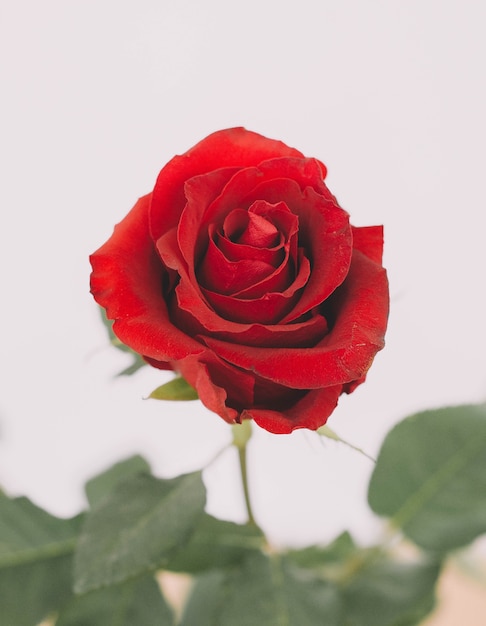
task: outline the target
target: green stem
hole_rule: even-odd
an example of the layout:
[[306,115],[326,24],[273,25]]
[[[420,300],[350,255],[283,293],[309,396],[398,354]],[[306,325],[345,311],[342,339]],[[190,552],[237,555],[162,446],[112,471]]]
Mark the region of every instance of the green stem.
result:
[[247,449],[246,444],[244,446],[238,447],[239,460],[245,503],[247,511],[248,517],[248,525],[256,525],[254,517],[250,499],[248,482],[247,465]]
[[248,516],[248,525],[256,525],[251,504],[249,492],[247,468],[247,444],[252,435],[251,424],[251,420],[245,420],[240,424],[234,424],[232,428],[233,438],[232,444],[237,448],[239,457],[239,462],[246,508]]

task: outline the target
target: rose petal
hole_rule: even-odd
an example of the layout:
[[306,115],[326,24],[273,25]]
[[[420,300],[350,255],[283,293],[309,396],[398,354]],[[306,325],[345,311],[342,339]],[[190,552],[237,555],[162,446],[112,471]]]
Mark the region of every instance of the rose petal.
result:
[[162,370],[173,370],[173,364],[168,362],[163,361],[159,361],[155,359],[149,357],[145,355],[141,356],[147,363],[156,368]]
[[280,232],[278,244],[271,248],[256,248],[251,246],[233,242],[225,237],[220,233],[216,231],[216,225],[212,224],[209,227],[209,232],[210,240],[213,240],[216,246],[224,255],[229,261],[238,261],[242,259],[247,259],[251,258],[268,263],[276,267],[280,265],[285,255],[283,248],[285,241],[284,235]]
[[188,358],[178,364],[178,368],[181,374],[197,391],[200,399],[207,408],[215,412],[232,424],[240,421],[239,415],[245,406],[251,406],[253,402],[253,393],[255,381],[252,375],[226,363],[217,356],[208,351],[199,358]]
[[[240,291],[233,293],[233,297],[240,299],[254,299],[263,297],[267,293],[285,292],[293,283],[295,279],[295,264],[289,260],[287,254],[280,266],[257,282],[252,283],[249,279],[250,286],[240,289]],[[256,276],[251,279],[255,281]]]
[[348,214],[332,200],[332,196],[322,196],[311,187],[306,187],[303,192],[294,180],[282,179],[263,183],[257,186],[246,202],[253,202],[257,196],[273,203],[278,198],[284,198],[291,211],[299,217],[299,242],[306,250],[312,264],[312,272],[308,284],[295,307],[282,322],[292,321],[321,303],[340,285],[346,276],[351,259],[352,247],[352,234]]
[[150,226],[153,239],[157,240],[165,231],[177,225],[186,202],[184,194],[184,183],[192,177],[226,167],[249,167],[276,156],[303,157],[302,153],[278,141],[267,138],[243,128],[231,128],[211,134],[182,155],[175,156],[161,171],[153,191],[150,213]]
[[[262,184],[271,180],[287,179],[292,180],[298,184],[302,191],[308,187],[337,204],[335,197],[331,194],[324,182],[325,174],[323,175],[323,164],[314,158],[274,157],[258,164],[258,167],[262,174]],[[273,203],[279,200],[274,198]]]
[[[197,281],[201,286],[214,292],[246,299],[262,297],[265,293],[280,292],[285,291],[294,281],[297,258],[290,259],[290,241],[281,249],[275,252],[274,262],[279,261],[278,265],[274,266],[251,256],[234,261],[227,258],[210,238],[208,250],[197,271]],[[242,246],[254,251],[254,248]]]
[[[283,171],[294,174],[302,184],[309,185],[305,188],[310,191],[309,186],[313,183],[311,189],[318,189],[325,193],[330,205],[343,216],[348,216],[341,208],[336,205],[332,196],[328,191],[321,178],[321,170],[316,159],[278,158],[265,161],[258,167],[248,167],[233,174],[222,187],[218,196],[211,201],[218,188],[224,181],[227,170],[223,173],[213,172],[203,176],[196,176],[185,182],[185,194],[187,202],[181,214],[178,229],[178,239],[181,250],[192,274],[192,270],[198,263],[208,246],[210,224],[221,224],[229,212],[242,206],[242,200],[249,197],[251,192],[262,187],[262,181],[271,187],[280,181],[273,178],[281,167]],[[278,204],[288,199],[282,193],[273,195],[271,203]],[[255,201],[268,199],[256,196],[247,204],[246,209]],[[294,187],[300,188],[298,184],[293,180]]]
[[[299,260],[299,269],[296,278],[288,288],[281,292],[267,292],[259,298],[244,299],[217,293],[203,288],[201,290],[207,302],[224,318],[242,323],[276,324],[294,307],[300,291],[306,283],[310,274],[310,262],[301,254]],[[175,289],[177,294],[182,284]],[[199,317],[196,311],[194,316]],[[179,305],[182,306],[181,299]]]
[[360,251],[375,262],[380,264],[382,263],[383,249],[383,226],[371,226],[367,227],[352,227],[353,237],[353,248]]
[[[239,171],[232,168],[226,168],[201,176],[194,177],[185,182],[185,193],[187,200],[186,204],[182,212],[177,226],[178,232],[178,241],[181,252],[190,268],[194,268],[207,247],[209,236],[209,221],[204,219],[208,208],[226,185]],[[203,238],[198,237],[199,233],[204,234]]]
[[[202,402],[210,410],[218,414],[229,423],[240,422],[244,419],[254,419],[256,423],[270,432],[278,434],[285,434],[299,428],[307,428],[315,430],[325,423],[335,407],[342,389],[341,384],[322,389],[302,391],[287,388],[271,383],[266,394],[257,388],[267,383],[221,360],[218,356],[209,353],[194,357],[188,357],[179,363],[178,371],[197,391]],[[269,409],[260,408],[262,401],[275,408]]]
[[240,368],[252,371],[257,375],[283,385],[298,389],[311,389],[347,383],[358,379],[364,375],[369,368],[377,351],[383,347],[388,315],[388,284],[385,270],[360,252],[355,250],[347,279],[333,297],[329,306],[335,318],[334,326],[319,344],[308,350],[289,348],[282,349],[274,348],[263,349],[233,344],[206,336],[203,341],[222,358]]
[[[338,207],[336,201],[323,182],[319,165],[315,159],[299,158],[275,158],[264,161],[257,166],[244,168],[235,173],[228,181],[214,201],[202,211],[194,206],[184,212],[196,210],[200,213],[204,213],[204,217],[199,221],[201,234],[205,233],[210,223],[221,223],[226,215],[232,210],[238,208],[249,208],[254,201],[265,200],[273,205],[283,202],[294,212],[285,195],[281,193],[273,194],[271,201],[265,196],[259,196],[257,192],[264,185],[271,188],[275,182],[282,180],[293,181],[297,187],[303,190],[310,187]],[[194,201],[193,205],[197,204],[200,193],[197,188],[200,183],[199,176],[186,183],[185,193],[189,203],[190,195]]]
[[269,203],[264,200],[255,200],[248,209],[248,213],[254,213],[264,217],[275,225],[280,232],[284,233],[287,239],[298,232],[298,218],[292,213],[287,205],[284,201],[274,203],[274,204]]
[[[289,321],[296,319],[325,300],[344,279],[351,256],[352,237],[347,213],[335,204],[332,195],[322,196],[309,186],[302,192],[295,181],[285,179],[259,184],[256,188],[273,194],[271,200],[267,197],[252,198],[252,202],[258,199],[263,199],[275,204],[284,198],[301,220],[299,235],[305,239],[313,255],[313,269],[310,282],[293,310],[280,298],[271,297],[276,303],[265,302],[261,310],[263,316],[261,323],[273,323],[278,320]],[[183,212],[179,226],[179,244],[187,262],[191,282],[198,282],[192,268],[200,252],[195,253],[196,225],[199,223],[201,236],[196,245],[200,251],[208,245],[208,229],[210,223],[221,221],[226,212],[241,203],[242,194],[252,188],[255,194],[255,183],[263,178],[256,168],[247,168],[236,173],[230,178],[219,196],[207,207],[201,205],[199,187],[205,184],[202,177],[196,177],[186,183],[187,205]],[[314,160],[296,159],[274,159],[261,164],[261,170],[265,169],[273,175],[277,162],[291,172],[295,171],[307,183],[320,169]],[[227,303],[220,297],[211,298],[210,294],[205,292],[206,299],[227,318],[235,306]],[[257,321],[258,310],[252,311],[240,311],[236,320],[242,322]],[[327,190],[323,182],[316,178],[315,183],[316,188]],[[317,250],[315,241],[326,242],[324,250]],[[287,316],[286,320],[280,317],[285,307]],[[271,306],[277,307],[272,315]],[[277,186],[279,194],[274,194]]]
[[275,269],[271,264],[255,259],[242,259],[238,261],[232,261],[226,258],[222,251],[218,249],[214,241],[210,240],[206,254],[197,271],[197,279],[199,284],[205,288],[218,293],[227,294],[232,294],[240,291],[261,281],[274,273]]
[[[224,225],[224,231],[228,238],[237,243],[259,248],[270,248],[278,244],[280,239],[278,229],[263,216],[259,215],[251,208],[247,211],[238,213],[234,211],[227,216]],[[242,223],[241,216],[246,216],[246,223]],[[234,217],[238,218],[236,223],[232,223]]]
[[[248,210],[236,209],[227,216],[223,225],[223,230],[226,236],[216,231],[216,224],[209,224],[209,236],[228,259],[234,261],[245,259],[256,259],[270,263],[277,268],[283,260],[283,252],[282,247],[286,244],[291,243],[291,258],[294,259],[297,248],[297,239],[293,240],[298,231],[298,217],[292,214],[284,202],[280,202],[272,205],[264,201],[257,201],[250,206]],[[241,243],[241,239],[237,242],[230,239],[231,225],[227,225],[228,219],[235,215],[241,216],[240,221],[248,219],[248,214],[254,214],[263,216],[277,228],[278,235],[271,247],[263,248]]]
[[209,240],[209,232],[211,224],[222,225],[226,216],[234,210],[239,208],[239,199],[242,195],[241,186],[253,188],[262,177],[257,167],[254,167],[236,171],[226,183],[219,186],[219,193],[215,196],[216,188],[214,183],[214,192],[211,197],[209,193],[205,193],[212,184],[213,173],[207,175],[194,177],[185,183],[185,193],[187,202],[181,214],[178,228],[181,250],[189,266],[196,266],[207,248]]
[[309,310],[326,300],[342,282],[346,278],[352,255],[352,235],[350,227],[348,214],[331,201],[315,192],[312,188],[308,187],[303,191],[304,203],[301,210],[298,206],[295,211],[299,218],[299,242],[305,249],[312,263],[312,272],[305,290],[298,304],[285,321],[293,321]]
[[304,428],[315,430],[326,423],[328,418],[336,407],[342,388],[341,384],[329,387],[309,391],[290,408],[277,411],[268,409],[252,408],[245,411],[241,414],[242,419],[252,418],[259,426],[272,433],[279,434],[288,434],[297,429]]
[[115,320],[113,330],[120,340],[137,352],[160,361],[170,361],[184,358],[190,354],[200,353],[204,348],[199,343],[180,330],[171,323],[161,289],[165,274],[149,235],[148,224],[148,209],[150,202],[150,194],[141,198],[121,223],[116,226],[110,239],[93,254],[90,259],[93,269],[91,276],[91,291],[97,302],[106,309],[108,318]]
[[209,410],[219,415],[226,421],[231,424],[237,422],[240,412],[226,405],[227,395],[226,389],[222,386],[215,385],[212,381],[207,366],[202,363],[198,363],[194,370],[194,377],[189,374],[189,368],[182,368],[181,371],[183,376],[197,391],[200,399]]
[[[210,309],[205,309],[206,315],[199,314],[199,320],[193,316],[175,302],[170,308],[172,319],[176,320],[179,328],[204,343],[204,335],[209,332],[212,337],[247,346],[270,347],[312,347],[322,339],[328,330],[327,320],[316,310],[312,312],[312,316],[301,322],[282,325],[241,324],[223,319]],[[201,319],[206,324],[207,328],[201,323]]]
[[[263,349],[267,347],[283,348],[287,347],[300,348],[309,348],[314,346],[328,333],[328,326],[326,318],[316,312],[312,317],[303,322],[283,325],[279,324],[263,326],[259,324],[247,325],[237,325],[239,329],[244,329],[239,332],[227,330],[212,333],[212,337],[247,346],[255,346]],[[199,341],[204,342],[205,336],[198,336]]]

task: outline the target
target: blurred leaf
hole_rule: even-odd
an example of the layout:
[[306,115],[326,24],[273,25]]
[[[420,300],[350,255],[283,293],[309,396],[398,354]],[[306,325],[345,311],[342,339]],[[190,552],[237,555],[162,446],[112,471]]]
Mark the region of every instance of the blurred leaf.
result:
[[439,571],[439,564],[435,561],[404,562],[393,559],[384,552],[381,546],[362,548],[356,546],[348,533],[344,533],[327,547],[312,546],[302,550],[288,552],[287,557],[302,568],[309,569],[325,581],[333,581],[339,590],[345,617],[343,623],[347,626],[411,626],[417,623],[432,610],[435,601],[434,590]]
[[147,365],[146,361],[137,353],[120,341],[113,331],[113,321],[108,319],[104,308],[100,307],[99,308],[103,323],[107,331],[111,345],[123,352],[128,353],[132,356],[133,360],[132,364],[117,374],[116,376],[130,376],[143,367]]
[[155,389],[148,397],[152,399],[160,400],[183,401],[196,400],[198,399],[198,395],[195,389],[182,377],[177,377],[162,385]]
[[303,569],[312,570],[314,574],[323,580],[332,582],[339,586],[346,584],[358,573],[371,562],[383,557],[383,549],[380,545],[363,548],[356,545],[348,532],[344,532],[327,546],[310,546],[301,550],[291,551],[286,554],[287,559]]
[[288,551],[285,557],[297,565],[304,568],[322,568],[336,563],[341,564],[353,557],[360,550],[354,542],[349,532],[345,531],[335,539],[332,543],[327,546],[310,546],[303,549]]
[[255,554],[245,560],[239,568],[232,570],[224,577],[217,572],[203,577],[195,587],[186,608],[181,626],[248,626],[281,624],[287,626],[341,626],[341,607],[337,591],[334,586],[311,576],[293,567],[279,556],[269,558],[261,554]]
[[173,626],[173,616],[156,582],[152,576],[144,576],[121,584],[103,588],[80,596],[75,596],[65,607],[61,612],[56,622],[56,626]]
[[351,626],[412,626],[419,623],[434,607],[435,600],[434,591],[440,568],[436,563],[399,563],[388,560],[370,562],[356,572],[342,591],[346,617],[345,624]]
[[386,438],[381,450],[370,484],[368,497],[371,508],[380,515],[390,517],[393,524],[401,528],[416,543],[426,549],[436,551],[452,550],[468,543],[486,531],[486,405],[447,408],[420,413],[406,419],[393,428]]
[[130,477],[140,473],[150,474],[151,469],[147,461],[139,455],[136,455],[117,463],[107,470],[91,479],[85,484],[85,490],[89,503],[91,507],[95,506],[99,501],[114,489],[117,484]]
[[0,624],[7,626],[31,626],[40,622],[50,612],[57,609],[71,595],[72,577],[72,554],[74,550],[80,525],[80,517],[65,520],[54,517],[25,498],[10,499],[3,496],[0,500]]
[[44,559],[16,566],[0,569],[0,625],[5,626],[33,626],[39,623],[51,613],[58,610],[72,595],[72,555],[67,555]]
[[140,369],[147,365],[147,362],[139,355],[131,350],[131,354],[133,358],[133,362],[127,367],[116,374],[116,377],[126,376],[130,376],[137,372]]
[[78,517],[66,520],[55,517],[35,505],[25,497],[13,499],[2,497],[0,501],[0,568],[35,562],[72,553],[75,547],[81,519]]
[[[185,607],[180,626],[223,626],[218,620],[220,611],[226,595],[225,586],[226,573],[218,570],[212,570],[201,575],[196,580],[187,603]],[[256,622],[253,626],[259,626]]]
[[201,517],[205,503],[205,491],[200,471],[168,480],[162,480],[143,474],[138,475],[117,484],[113,491],[100,501],[88,515],[80,537],[75,558],[75,591],[80,593],[121,582],[131,577],[154,570],[165,565],[173,551],[185,543]]
[[230,522],[217,519],[205,513],[199,520],[195,531],[191,536],[187,544],[170,559],[164,569],[182,572],[195,573],[214,568],[225,567],[238,563],[251,552],[262,548],[264,540],[262,532],[256,527],[252,525],[240,525]]

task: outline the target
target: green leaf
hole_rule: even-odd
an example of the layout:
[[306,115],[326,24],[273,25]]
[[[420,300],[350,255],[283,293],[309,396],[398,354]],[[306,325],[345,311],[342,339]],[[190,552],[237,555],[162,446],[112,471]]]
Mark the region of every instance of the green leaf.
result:
[[31,563],[72,553],[75,547],[80,524],[79,516],[69,520],[60,519],[51,515],[24,497],[13,499],[2,497],[0,501],[0,569],[23,564]]
[[252,525],[240,525],[230,522],[217,519],[205,513],[199,521],[196,529],[185,546],[172,557],[166,565],[165,569],[181,572],[195,573],[214,568],[225,567],[239,563],[249,553],[262,548],[264,540],[262,532],[256,527]]
[[152,391],[148,397],[152,399],[162,400],[181,401],[198,400],[198,395],[195,389],[182,377],[177,377]]
[[368,497],[371,508],[380,515],[390,517],[393,525],[402,528],[406,535],[425,549],[442,552],[451,550],[467,544],[486,531],[486,405],[448,408],[420,413],[406,419],[393,428],[386,438],[379,455],[376,467],[371,479]]
[[357,571],[342,591],[346,617],[345,624],[352,626],[412,626],[419,623],[433,609],[435,602],[434,590],[439,573],[439,564],[431,562],[415,563],[399,563],[388,560],[381,560],[374,562],[372,561]]
[[279,556],[269,558],[261,554],[255,554],[245,560],[243,564],[223,577],[217,572],[211,576],[205,576],[195,588],[186,608],[181,626],[253,626],[261,624],[270,624],[278,626],[339,626],[341,622],[341,609],[339,596],[335,587],[293,567]]
[[144,576],[121,584],[103,588],[83,595],[74,597],[61,612],[55,626],[172,626],[174,617],[152,576]]
[[7,626],[32,626],[38,624],[50,614],[60,608],[72,595],[72,555],[66,555],[6,568],[0,570],[0,624]]
[[10,499],[6,497],[0,497],[0,624],[11,626],[31,626],[40,622],[49,613],[57,609],[71,594],[72,574],[72,556],[75,546],[80,524],[80,517],[64,520],[55,517],[38,507],[26,498]]
[[[179,626],[212,626],[219,625],[218,619],[220,610],[225,599],[225,581],[227,573],[217,570],[212,570],[201,575],[197,578],[192,590],[188,601],[184,609],[182,620]],[[256,622],[254,626],[258,626]]]
[[286,553],[286,558],[299,566],[305,568],[333,568],[334,564],[340,565],[350,559],[354,559],[355,555],[362,552],[354,542],[349,532],[345,531],[327,546],[310,546],[303,549],[290,551]]
[[147,461],[138,454],[116,464],[104,472],[89,480],[85,485],[85,489],[88,500],[91,507],[95,506],[99,501],[114,489],[117,484],[130,477],[139,474],[150,474],[151,469]]
[[185,542],[198,523],[205,505],[205,491],[200,471],[168,480],[163,480],[142,474],[138,475],[118,484],[111,493],[100,501],[87,516],[86,522],[80,537],[75,558],[75,592],[81,593],[117,583],[140,574],[149,572],[165,565],[173,552]]
[[333,581],[339,590],[345,617],[343,623],[347,626],[411,626],[428,613],[434,605],[434,588],[439,572],[439,566],[436,560],[405,563],[392,559],[384,553],[381,546],[362,548],[356,546],[348,532],[344,532],[327,547],[312,546],[305,549],[287,553],[287,559],[299,565],[301,570],[306,569],[325,581]]

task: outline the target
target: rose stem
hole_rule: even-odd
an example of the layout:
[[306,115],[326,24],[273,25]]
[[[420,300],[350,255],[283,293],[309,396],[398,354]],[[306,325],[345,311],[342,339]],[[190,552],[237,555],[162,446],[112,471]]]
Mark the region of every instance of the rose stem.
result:
[[241,474],[244,497],[246,507],[248,516],[248,525],[257,525],[253,513],[249,491],[247,465],[247,444],[251,436],[251,422],[248,420],[244,420],[242,424],[236,424],[232,426],[233,434],[233,444],[238,450],[240,470]]

